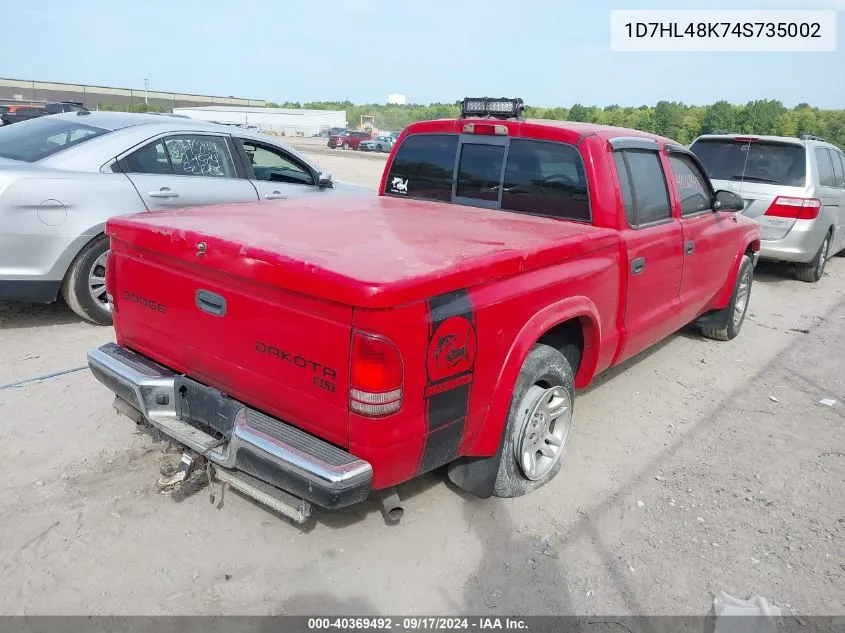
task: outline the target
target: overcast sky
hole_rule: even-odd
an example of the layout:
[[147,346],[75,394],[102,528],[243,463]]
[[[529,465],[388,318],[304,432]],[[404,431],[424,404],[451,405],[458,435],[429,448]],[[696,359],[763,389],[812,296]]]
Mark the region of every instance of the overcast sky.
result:
[[[467,95],[520,96],[530,105],[544,106],[654,104],[661,99],[703,105],[722,99],[737,103],[759,98],[776,98],[791,106],[803,101],[822,107],[845,107],[845,0],[669,0],[516,0],[133,0],[40,0],[30,3],[6,2],[2,11],[3,34],[0,38],[0,77],[142,88],[145,77],[154,89],[284,101],[341,100],[384,103],[389,93],[403,93],[410,102],[455,101]],[[838,8],[838,51],[833,53],[621,53],[610,51],[610,9],[807,8]]]

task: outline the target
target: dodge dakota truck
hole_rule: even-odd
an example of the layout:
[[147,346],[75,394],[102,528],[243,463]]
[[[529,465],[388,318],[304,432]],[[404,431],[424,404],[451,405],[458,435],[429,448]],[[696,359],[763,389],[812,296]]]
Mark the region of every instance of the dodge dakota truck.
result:
[[185,448],[178,476],[203,463],[213,486],[230,485],[298,521],[306,520],[313,507],[337,508],[380,496],[389,521],[402,517],[395,486],[442,466],[454,484],[482,498],[520,496],[550,481],[559,472],[572,425],[575,390],[690,323],[709,338],[727,341],[738,335],[748,308],[760,236],[757,224],[739,214],[743,201],[730,191],[715,191],[696,156],[672,140],[637,131],[582,123],[526,119],[521,99],[465,99],[460,118],[415,123],[406,128],[388,158],[377,195],[223,205],[116,217],[106,225],[111,244],[106,281],[117,341],[88,351],[89,368],[115,395],[114,407],[139,424],[151,424]]

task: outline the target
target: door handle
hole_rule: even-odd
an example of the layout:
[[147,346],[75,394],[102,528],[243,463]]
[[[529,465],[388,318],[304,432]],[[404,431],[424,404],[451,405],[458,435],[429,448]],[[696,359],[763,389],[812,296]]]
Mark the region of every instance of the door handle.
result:
[[148,192],[148,195],[153,198],[179,198],[179,193],[172,191],[167,187],[162,187],[160,190]]
[[287,199],[287,196],[278,191],[274,191],[265,195],[264,198],[268,200],[272,200]]
[[646,261],[644,257],[639,257],[632,260],[631,265],[632,273],[636,275],[642,273],[644,270]]
[[689,255],[693,253],[695,248],[694,241],[687,241],[685,244],[685,254]]

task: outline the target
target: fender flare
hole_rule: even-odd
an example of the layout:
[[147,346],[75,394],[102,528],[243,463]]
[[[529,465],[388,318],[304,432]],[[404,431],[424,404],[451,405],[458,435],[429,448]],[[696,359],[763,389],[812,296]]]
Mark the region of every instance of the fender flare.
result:
[[589,384],[595,372],[598,361],[601,332],[599,313],[592,300],[584,296],[574,296],[551,304],[534,315],[519,331],[505,358],[492,395],[490,405],[476,437],[466,454],[481,456],[491,456],[498,450],[511,402],[511,395],[524,361],[533,346],[547,331],[564,322],[576,318],[582,321],[584,340],[584,351],[579,369],[575,378],[575,388],[583,388]]
[[717,310],[723,309],[729,302],[733,293],[734,283],[743,257],[750,248],[754,253],[758,253],[760,249],[760,241],[759,237],[751,236],[746,236],[740,243],[740,248],[737,252],[730,270],[730,273],[723,286],[713,303]]

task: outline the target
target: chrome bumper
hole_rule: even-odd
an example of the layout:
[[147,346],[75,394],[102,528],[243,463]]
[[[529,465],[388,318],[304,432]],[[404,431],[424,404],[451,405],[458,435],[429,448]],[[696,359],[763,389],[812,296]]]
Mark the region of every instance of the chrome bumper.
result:
[[201,454],[218,467],[235,472],[239,471],[322,507],[333,508],[351,505],[368,498],[372,481],[372,466],[337,447],[301,430],[234,401],[236,411],[230,439],[221,446],[218,439],[178,417],[176,403],[177,395],[175,384],[180,375],[128,349],[110,343],[88,351],[88,364],[95,377],[154,426],[176,441]]

